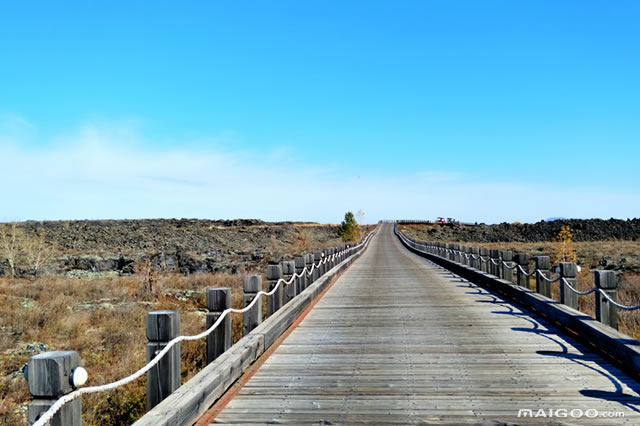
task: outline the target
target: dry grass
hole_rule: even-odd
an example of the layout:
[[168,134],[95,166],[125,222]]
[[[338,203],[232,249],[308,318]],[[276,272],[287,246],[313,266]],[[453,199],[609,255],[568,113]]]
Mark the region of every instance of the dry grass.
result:
[[[205,307],[204,290],[209,287],[232,287],[234,307],[242,307],[241,275],[211,274],[189,276],[171,275],[158,277],[151,295],[147,294],[142,277],[110,278],[89,281],[59,278],[40,278],[33,280],[1,278],[0,283],[0,297],[4,302],[0,307],[0,411],[0,424],[25,424],[24,403],[31,398],[20,370],[30,357],[40,351],[40,343],[47,350],[74,350],[79,352],[84,366],[89,371],[89,384],[101,384],[113,381],[132,373],[145,363],[145,348],[144,317],[149,310],[170,309],[180,311],[182,334],[195,334],[205,329]],[[85,424],[129,424],[145,412],[145,380],[140,379],[134,383],[109,393],[86,396],[83,401],[83,420]],[[205,340],[196,342],[186,342],[181,345],[183,363],[182,380],[187,380],[204,366]],[[234,340],[240,339],[242,316],[234,318]]]

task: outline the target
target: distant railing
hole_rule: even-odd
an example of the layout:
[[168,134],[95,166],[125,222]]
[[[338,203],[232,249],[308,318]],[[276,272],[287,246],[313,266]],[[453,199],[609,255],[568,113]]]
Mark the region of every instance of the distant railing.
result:
[[243,313],[243,332],[245,336],[262,323],[262,296],[267,297],[267,318],[271,316],[331,270],[362,251],[374,235],[375,230],[357,244],[347,244],[297,257],[293,260],[268,265],[266,274],[269,291],[262,291],[262,275],[246,276],[243,283],[244,299],[244,309],[231,309],[231,288],[218,288],[206,289],[206,304],[210,312],[206,319],[206,331],[192,336],[180,336],[180,317],[177,311],[151,311],[146,316],[147,352],[147,364],[131,375],[112,383],[97,386],[81,387],[87,379],[87,373],[80,365],[80,357],[76,351],[57,351],[40,353],[30,359],[25,371],[29,389],[34,398],[28,409],[28,423],[37,426],[43,426],[50,422],[63,425],[76,426],[81,424],[81,395],[112,390],[129,383],[147,374],[147,405],[150,410],[180,387],[180,342],[207,338],[207,364],[212,363],[232,346],[231,313]]
[[529,289],[529,277],[536,277],[535,292],[552,299],[551,284],[559,282],[560,302],[574,309],[579,310],[578,296],[595,295],[595,315],[597,320],[617,330],[617,310],[635,310],[640,309],[640,305],[622,305],[617,300],[617,290],[618,282],[615,272],[610,270],[594,270],[595,287],[585,291],[578,291],[577,286],[577,275],[579,268],[576,263],[568,262],[562,262],[553,269],[558,275],[554,278],[551,277],[551,264],[549,256],[534,256],[534,268],[530,270],[530,256],[525,253],[514,253],[508,250],[489,249],[455,244],[418,242],[411,239],[398,230],[396,225],[395,232],[407,245],[418,251],[432,254],[456,263],[473,268],[507,281],[514,282],[513,271],[516,271],[515,283],[520,286]]
[[441,222],[419,219],[404,219],[402,220],[388,220],[383,222],[387,223],[406,224],[435,224],[458,225],[473,226],[479,223],[463,222],[455,220],[451,222]]

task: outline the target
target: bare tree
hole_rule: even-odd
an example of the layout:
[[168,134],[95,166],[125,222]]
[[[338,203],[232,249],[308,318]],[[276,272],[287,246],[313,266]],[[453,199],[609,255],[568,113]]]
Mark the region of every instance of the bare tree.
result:
[[16,260],[18,257],[19,248],[18,239],[19,241],[17,223],[13,223],[5,224],[0,232],[0,242],[2,254],[8,262],[10,274],[12,278],[16,276]]
[[23,249],[25,258],[29,264],[31,270],[34,276],[36,276],[41,266],[48,260],[51,255],[51,249],[46,243],[45,239],[46,235],[42,232],[33,237],[28,237],[24,234],[23,245]]
[[9,273],[12,278],[16,276],[19,268],[29,270],[35,277],[44,263],[48,260],[52,253],[51,249],[45,240],[46,236],[44,232],[37,233],[33,236],[26,233],[24,229],[20,227],[15,222],[2,225],[0,229],[0,256],[5,258],[9,267]]
[[356,214],[356,215],[358,219],[358,223],[361,225],[363,225],[363,223],[365,215],[364,211],[361,209],[360,208]]

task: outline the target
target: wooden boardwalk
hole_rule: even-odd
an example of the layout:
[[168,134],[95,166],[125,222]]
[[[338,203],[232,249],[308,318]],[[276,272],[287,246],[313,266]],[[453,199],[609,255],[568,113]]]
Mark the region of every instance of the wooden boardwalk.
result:
[[[333,286],[218,415],[213,423],[252,424],[403,424],[407,423],[466,424],[611,424],[640,424],[640,385],[584,346],[543,320],[407,251],[393,234],[393,226],[385,223],[367,251]],[[539,408],[558,417],[517,418],[519,409],[530,409],[540,416]],[[589,409],[604,413],[624,413],[624,418],[587,418]]]

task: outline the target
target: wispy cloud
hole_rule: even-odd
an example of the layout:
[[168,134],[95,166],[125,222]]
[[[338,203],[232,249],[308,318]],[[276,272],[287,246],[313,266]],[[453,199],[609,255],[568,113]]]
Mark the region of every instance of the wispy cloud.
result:
[[640,196],[586,187],[554,187],[527,183],[479,181],[469,174],[431,172],[427,163],[423,173],[379,177],[369,172],[357,176],[323,164],[321,159],[295,159],[295,152],[276,150],[270,153],[233,152],[199,147],[189,141],[184,144],[176,143],[174,148],[157,148],[127,124],[85,124],[70,132],[57,136],[39,147],[25,142],[33,126],[14,118],[11,125],[0,125],[0,177],[4,183],[0,220],[171,217],[227,218],[248,217],[270,220],[310,220],[337,223],[346,210],[364,209],[367,219],[372,221],[384,218],[432,218],[445,215],[468,221],[533,221],[552,216],[583,217],[629,217],[640,208]]

